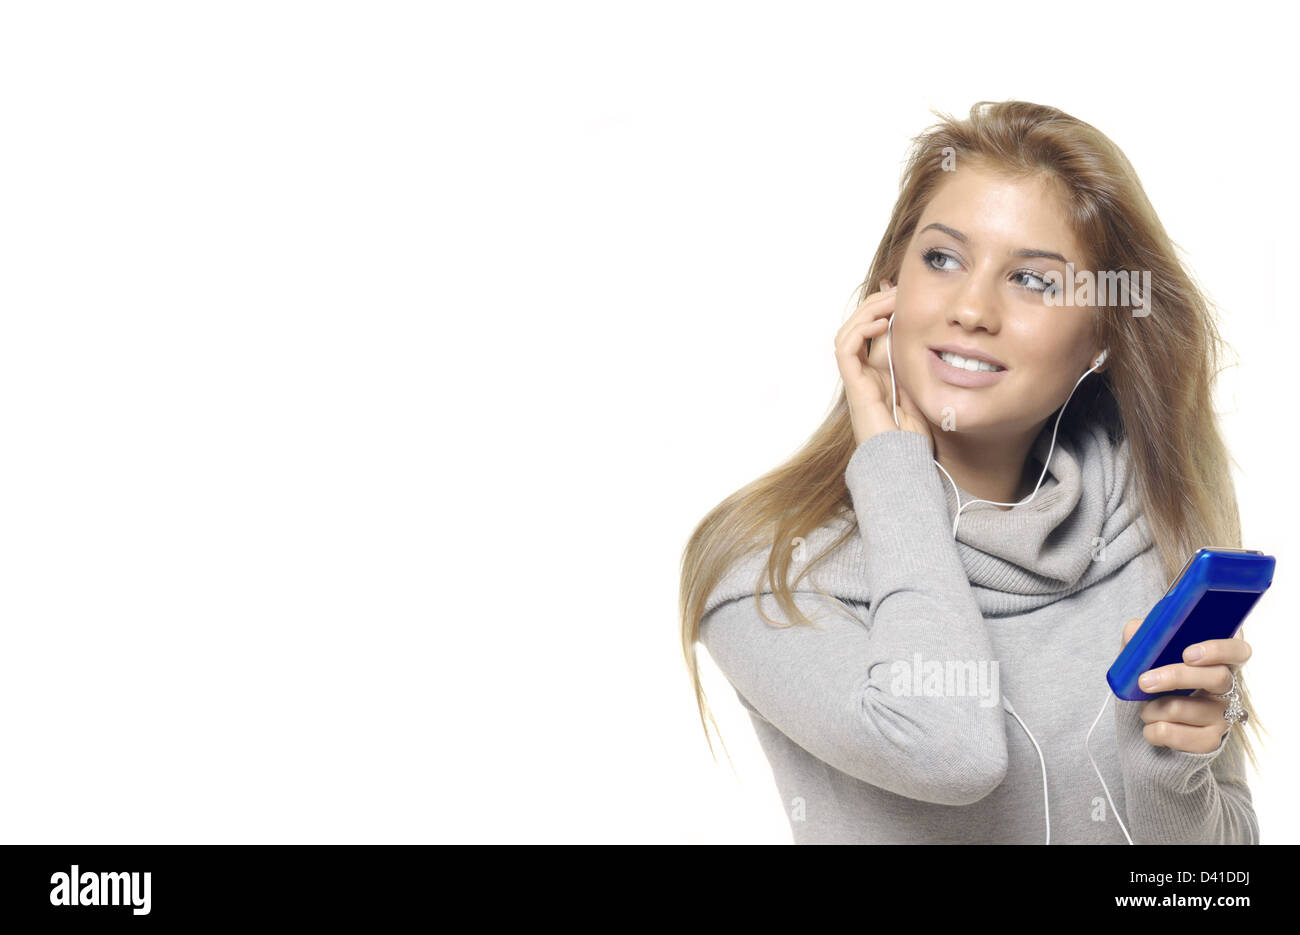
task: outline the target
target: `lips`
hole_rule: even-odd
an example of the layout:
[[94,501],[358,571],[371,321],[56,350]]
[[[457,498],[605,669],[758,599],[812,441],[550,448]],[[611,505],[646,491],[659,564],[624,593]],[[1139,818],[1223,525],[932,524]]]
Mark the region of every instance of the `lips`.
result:
[[953,366],[942,360],[937,350],[931,349],[926,352],[931,371],[935,378],[947,384],[968,389],[973,389],[990,386],[1006,378],[1007,370],[993,371],[969,370]]
[[932,346],[929,350],[939,353],[951,353],[969,359],[979,360],[1000,367],[1004,370],[1009,369],[1005,363],[991,355],[974,348],[952,344]]

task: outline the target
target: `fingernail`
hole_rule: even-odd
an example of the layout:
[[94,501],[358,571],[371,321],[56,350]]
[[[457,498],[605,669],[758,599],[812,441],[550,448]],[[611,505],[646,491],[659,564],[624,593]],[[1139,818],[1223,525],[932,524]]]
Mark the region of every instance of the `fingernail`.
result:
[[1202,646],[1198,645],[1193,646],[1188,648],[1185,654],[1185,658],[1189,661],[1199,660],[1204,654],[1204,650]]
[[1159,674],[1150,672],[1145,674],[1140,678],[1139,683],[1141,688],[1148,690],[1155,687],[1159,681]]

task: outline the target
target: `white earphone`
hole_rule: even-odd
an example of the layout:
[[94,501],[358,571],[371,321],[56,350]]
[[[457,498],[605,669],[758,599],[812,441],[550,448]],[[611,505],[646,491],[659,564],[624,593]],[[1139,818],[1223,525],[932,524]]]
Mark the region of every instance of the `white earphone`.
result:
[[[1005,503],[976,499],[961,505],[957,486],[948,473],[938,461],[933,461],[949,480],[953,487],[958,507],[953,526],[953,535],[955,539],[962,509],[974,503],[983,502],[999,505],[1015,506],[1032,500],[1042,483],[1053,452],[1060,419],[1074,391],[1082,380],[1102,366],[1108,358],[1109,350],[1105,348],[1094,360],[1090,369],[1080,376],[1065,403],[1061,406],[1054,428],[1051,446],[1034,492],[1018,503]],[[1048,801],[1048,787],[1045,760],[1037,742],[1021,718],[1014,710],[1008,698],[1003,694],[1002,703],[1005,710],[1014,717],[1025,731],[1039,756],[1043,777],[1044,804],[1046,828],[1046,843],[1050,845],[1050,809]],[[1084,746],[1105,793],[1114,815],[1129,845],[1134,843],[1126,829],[1098,767],[1088,747],[1088,742],[1094,729],[1112,696],[1108,690],[1106,699],[1085,739]],[[900,427],[897,414],[897,393],[892,362],[892,328],[894,316],[891,315],[886,337],[890,368],[894,421]]]

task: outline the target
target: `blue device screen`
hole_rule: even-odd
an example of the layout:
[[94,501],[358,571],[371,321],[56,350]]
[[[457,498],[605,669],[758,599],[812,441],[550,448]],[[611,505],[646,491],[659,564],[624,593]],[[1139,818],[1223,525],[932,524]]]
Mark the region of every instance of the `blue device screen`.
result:
[[1200,549],[1188,561],[1175,583],[1145,618],[1140,628],[1125,646],[1107,673],[1107,681],[1118,698],[1126,700],[1146,700],[1168,694],[1190,695],[1195,689],[1176,689],[1164,692],[1147,693],[1138,688],[1137,679],[1148,670],[1183,661],[1183,650],[1194,643],[1233,636],[1272,580],[1276,560],[1256,550]]

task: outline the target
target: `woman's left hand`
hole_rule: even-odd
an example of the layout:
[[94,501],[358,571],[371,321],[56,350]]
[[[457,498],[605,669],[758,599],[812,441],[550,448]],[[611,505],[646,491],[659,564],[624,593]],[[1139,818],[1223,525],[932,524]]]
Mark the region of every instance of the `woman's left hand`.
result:
[[[1184,662],[1161,666],[1150,670],[1139,679],[1139,688],[1149,693],[1191,688],[1199,690],[1189,695],[1167,695],[1147,701],[1140,710],[1144,723],[1143,735],[1149,744],[1197,754],[1214,752],[1232,724],[1224,719],[1229,700],[1213,697],[1208,693],[1222,694],[1232,690],[1232,671],[1247,661],[1252,653],[1251,646],[1239,635],[1233,638],[1209,640],[1193,644],[1184,651]],[[1136,633],[1142,622],[1142,618],[1132,618],[1123,630],[1122,647]],[[1201,658],[1193,658],[1198,647],[1201,651]],[[1156,676],[1156,683],[1147,683],[1151,675]]]

